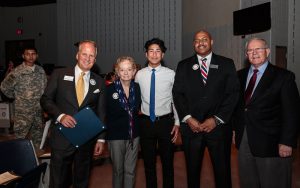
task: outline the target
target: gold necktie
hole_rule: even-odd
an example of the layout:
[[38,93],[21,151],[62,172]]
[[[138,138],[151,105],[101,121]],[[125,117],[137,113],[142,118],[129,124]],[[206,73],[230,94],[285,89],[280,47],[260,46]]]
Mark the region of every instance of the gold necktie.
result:
[[84,97],[84,80],[83,78],[85,74],[86,73],[82,72],[81,73],[79,77],[77,82],[76,89],[77,99],[79,106],[82,104]]

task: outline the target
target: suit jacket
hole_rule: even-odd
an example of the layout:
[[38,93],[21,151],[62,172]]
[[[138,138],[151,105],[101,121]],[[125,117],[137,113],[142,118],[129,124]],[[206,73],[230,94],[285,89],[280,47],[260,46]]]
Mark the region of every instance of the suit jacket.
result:
[[[48,114],[53,120],[55,123],[59,115],[63,113],[69,115],[73,115],[85,107],[89,107],[98,115],[101,120],[104,120],[105,112],[105,103],[104,105],[105,97],[104,98],[105,91],[105,87],[104,80],[99,76],[92,72],[91,72],[90,76],[89,89],[87,94],[81,106],[78,105],[75,86],[75,68],[65,68],[61,69],[58,69],[53,72],[46,88],[41,98],[41,106]],[[57,126],[54,126],[51,133],[50,143],[53,148],[61,149],[65,149],[69,147],[72,147],[70,142],[64,137],[60,131],[58,131]],[[98,138],[104,138],[105,134],[101,134]],[[72,78],[74,79],[67,79]]]
[[251,151],[254,156],[263,157],[275,157],[279,156],[278,151],[278,144],[283,144],[294,147],[296,146],[299,123],[299,95],[295,81],[295,77],[293,73],[275,66],[269,63],[255,90],[254,91],[249,103],[245,106],[244,98],[244,94],[249,67],[238,71],[241,87],[239,104],[238,104],[237,109],[234,115],[234,128],[236,132],[236,146],[239,147],[244,131],[246,125],[249,146]]
[[[111,140],[126,140],[130,139],[129,134],[129,115],[128,113],[121,105],[118,97],[116,97],[117,92],[115,88],[115,84],[113,83],[107,87],[106,104],[106,124],[108,129],[107,132],[106,139]],[[139,125],[138,120],[138,113],[140,108],[141,100],[141,94],[139,85],[137,83],[133,83],[135,84],[135,91],[134,89],[135,95],[135,105],[133,115],[134,122],[133,132],[133,136],[134,138],[138,136]]]
[[[203,84],[199,63],[196,55],[179,62],[176,72],[173,88],[173,96],[176,109],[181,120],[187,115],[189,114],[201,122],[210,117],[216,116],[222,119],[226,123],[228,123],[231,117],[233,111],[238,100],[239,88],[238,80],[233,60],[212,53],[212,56],[209,70],[206,84]],[[182,126],[182,134],[192,135],[196,133],[193,133],[188,126]]]

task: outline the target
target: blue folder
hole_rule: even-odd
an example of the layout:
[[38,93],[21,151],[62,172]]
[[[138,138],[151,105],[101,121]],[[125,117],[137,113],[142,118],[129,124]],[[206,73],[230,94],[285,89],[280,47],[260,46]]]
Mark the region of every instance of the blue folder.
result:
[[93,138],[98,134],[104,130],[106,129],[106,127],[97,116],[90,107],[86,107],[73,116],[76,119],[77,123],[74,128],[67,128],[60,124],[58,128],[69,141],[76,147],[78,147],[84,144]]

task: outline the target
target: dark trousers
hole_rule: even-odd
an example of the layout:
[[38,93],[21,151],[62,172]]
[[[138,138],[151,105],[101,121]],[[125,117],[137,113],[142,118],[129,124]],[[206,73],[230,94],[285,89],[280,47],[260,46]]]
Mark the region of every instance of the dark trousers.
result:
[[144,161],[146,180],[146,188],[157,188],[156,161],[156,155],[157,149],[161,159],[163,174],[163,188],[174,188],[174,169],[173,165],[174,151],[174,145],[171,141],[172,136],[171,131],[174,125],[174,119],[170,117],[165,118],[152,122],[149,118],[141,117],[140,120],[140,138],[141,150]]
[[[218,125],[212,132],[208,133],[198,133],[186,135],[187,134],[182,133],[182,139],[186,163],[187,172],[188,188],[200,188],[200,175],[205,147],[207,147],[209,152],[213,168],[216,188],[231,188],[231,170],[230,166],[231,144],[231,128],[227,125]],[[184,124],[183,123],[182,128],[189,129],[188,125]],[[188,131],[182,131],[186,133]]]
[[50,188],[68,188],[72,183],[74,188],[87,188],[89,179],[91,163],[93,147],[93,144],[87,144],[82,146],[77,149],[74,147],[69,147],[69,149],[63,150],[56,149],[52,148],[51,152],[50,171]]

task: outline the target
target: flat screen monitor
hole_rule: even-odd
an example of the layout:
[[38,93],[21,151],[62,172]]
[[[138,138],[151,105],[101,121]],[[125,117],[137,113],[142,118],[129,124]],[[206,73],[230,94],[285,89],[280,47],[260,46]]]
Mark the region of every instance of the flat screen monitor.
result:
[[233,29],[234,35],[244,35],[261,32],[269,30],[271,27],[271,4],[272,3],[269,2],[239,10],[233,12],[233,23],[234,27]]

